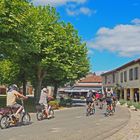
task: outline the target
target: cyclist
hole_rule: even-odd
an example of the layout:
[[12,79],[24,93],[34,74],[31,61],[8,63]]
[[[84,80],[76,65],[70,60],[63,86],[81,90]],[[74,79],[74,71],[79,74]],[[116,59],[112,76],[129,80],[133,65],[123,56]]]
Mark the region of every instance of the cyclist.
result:
[[19,104],[16,102],[17,98],[21,98],[25,99],[29,98],[27,97],[22,94],[18,92],[18,88],[17,85],[13,84],[13,85],[9,87],[9,89],[7,93],[7,106],[13,107],[14,108],[18,108],[15,114],[13,115],[17,116],[23,109],[23,106]]
[[111,107],[110,108],[111,111],[112,109],[112,100],[113,94],[109,88],[106,93],[106,98],[107,106]]
[[43,105],[45,107],[45,111],[48,119],[49,118],[51,117],[51,115],[50,117],[49,112],[48,99],[53,97],[49,96],[48,92],[50,91],[46,88],[44,88],[41,90],[40,101],[39,99],[39,104]]
[[115,110],[117,99],[117,95],[114,91],[113,93],[112,100],[112,104],[115,112]]
[[92,109],[94,106],[95,94],[93,94],[92,90],[89,90],[89,93],[88,91],[86,99],[87,107],[89,107],[89,104]]
[[99,109],[102,109],[103,108],[104,96],[101,92],[100,94],[99,100],[100,104]]

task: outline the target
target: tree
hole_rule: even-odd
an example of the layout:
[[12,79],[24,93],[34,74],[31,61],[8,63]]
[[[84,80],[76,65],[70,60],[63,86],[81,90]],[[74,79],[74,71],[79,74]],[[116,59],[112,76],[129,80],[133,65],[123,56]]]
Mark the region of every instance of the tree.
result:
[[11,61],[7,60],[2,60],[4,61],[0,61],[0,84],[4,84],[8,85],[12,83],[14,83],[18,81],[17,78],[19,73],[19,69],[18,65],[12,63]]
[[64,85],[65,83],[74,81],[86,75],[89,70],[89,62],[87,58],[87,48],[85,47],[85,43],[82,43],[80,38],[79,37],[77,32],[70,23],[61,25],[60,24],[61,28],[59,30],[59,34],[55,33],[55,45],[49,47],[45,49],[47,54],[48,59],[50,59],[48,62],[47,59],[44,60],[47,66],[49,66],[47,71],[46,82],[46,83],[50,85],[50,84],[54,86],[54,97],[56,97],[58,87]]
[[60,21],[60,18],[55,8],[49,6],[39,7],[35,7],[31,4],[30,4],[25,0],[0,0],[0,8],[2,9],[0,12],[0,47],[0,59],[7,59],[14,64],[18,66],[19,73],[18,78],[23,82],[23,86],[25,87],[27,80],[31,80],[35,87],[35,91],[36,101],[38,102],[39,97],[43,80],[47,77],[49,77],[53,80],[50,82],[56,87],[60,86],[60,85],[66,83],[64,82],[72,81],[81,77],[87,73],[89,68],[89,62],[87,58],[87,50],[84,43],[83,44],[77,32],[70,23],[66,24]]

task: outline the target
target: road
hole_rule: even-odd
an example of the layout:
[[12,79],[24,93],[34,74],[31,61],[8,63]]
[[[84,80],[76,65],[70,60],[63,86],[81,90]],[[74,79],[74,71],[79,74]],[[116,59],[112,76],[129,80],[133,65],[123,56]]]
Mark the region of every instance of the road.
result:
[[25,126],[12,127],[7,129],[1,130],[0,131],[0,140],[52,140],[92,140],[90,139],[97,140],[103,140],[107,138],[119,130],[127,124],[130,118],[130,115],[128,110],[124,108],[118,106],[116,112],[113,116],[107,117],[104,116],[104,110],[99,110],[97,107],[95,115],[86,117],[85,112],[85,107],[72,107],[74,108],[70,108],[58,111],[55,112],[55,118],[49,120],[37,121],[35,117],[35,114],[32,114],[32,124]]

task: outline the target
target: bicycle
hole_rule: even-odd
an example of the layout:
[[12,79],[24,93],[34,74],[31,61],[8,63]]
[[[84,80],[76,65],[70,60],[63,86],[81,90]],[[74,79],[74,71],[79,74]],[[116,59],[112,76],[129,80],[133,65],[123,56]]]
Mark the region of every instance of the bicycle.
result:
[[20,98],[22,106],[23,106],[23,108],[19,114],[15,116],[15,114],[14,116],[15,112],[19,109],[18,108],[8,107],[2,108],[0,111],[0,115],[2,116],[0,120],[0,125],[1,129],[5,129],[11,126],[12,125],[16,126],[20,124],[25,125],[29,124],[31,120],[30,114],[29,113],[25,111],[24,103],[22,98]]
[[90,103],[89,102],[86,112],[86,116],[93,115],[95,114],[95,108],[94,104]]
[[[36,113],[37,120],[40,121],[44,119],[48,119],[46,118],[48,117],[46,113],[45,106],[42,104],[38,104],[36,107],[37,112]],[[54,111],[51,105],[48,105],[48,112],[52,119],[53,117],[54,119]]]
[[112,111],[115,112],[116,110],[116,101],[114,99],[112,102]]
[[105,116],[110,116],[114,114],[114,111],[112,105],[110,104],[111,105],[107,105],[106,112],[105,111]]

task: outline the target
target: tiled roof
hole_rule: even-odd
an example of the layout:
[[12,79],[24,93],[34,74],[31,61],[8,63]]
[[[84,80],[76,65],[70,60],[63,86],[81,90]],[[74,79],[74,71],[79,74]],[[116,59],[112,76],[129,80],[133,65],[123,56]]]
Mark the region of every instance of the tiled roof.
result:
[[79,84],[77,84],[73,87],[101,87],[103,85],[99,84],[96,85],[92,84],[87,84],[83,85]]
[[77,82],[80,83],[101,83],[102,81],[102,77],[100,76],[98,76],[94,74],[91,74],[82,79]]

